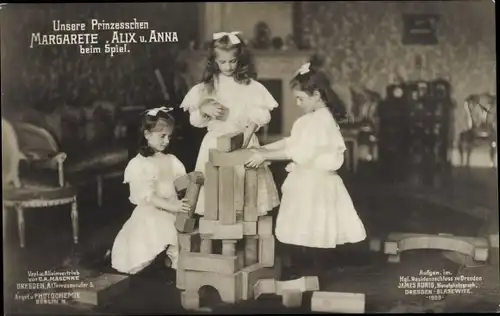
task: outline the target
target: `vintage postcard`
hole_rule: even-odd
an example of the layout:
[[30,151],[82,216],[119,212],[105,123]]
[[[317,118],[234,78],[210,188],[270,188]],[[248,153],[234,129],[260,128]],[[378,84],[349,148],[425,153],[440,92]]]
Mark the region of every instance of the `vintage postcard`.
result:
[[400,1],[101,3],[1,3],[0,8],[3,208],[4,315],[190,314],[379,313],[433,313],[500,312],[495,1]]

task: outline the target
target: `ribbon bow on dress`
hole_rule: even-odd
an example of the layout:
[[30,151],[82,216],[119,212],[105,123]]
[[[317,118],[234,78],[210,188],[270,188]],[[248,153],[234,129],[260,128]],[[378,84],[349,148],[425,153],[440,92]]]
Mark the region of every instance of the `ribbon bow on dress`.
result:
[[167,113],[171,112],[174,109],[172,108],[168,108],[163,106],[161,107],[155,108],[147,110],[146,109],[146,114],[152,116],[157,116],[158,112],[162,112]]
[[235,45],[240,43],[241,42],[237,35],[242,33],[238,31],[233,31],[235,32],[222,32],[214,33],[213,36],[213,40],[218,40],[225,36],[228,36],[231,43]]
[[305,64],[300,67],[296,74],[298,75],[300,75],[298,74],[303,75],[309,72],[310,70],[311,63],[309,62]]

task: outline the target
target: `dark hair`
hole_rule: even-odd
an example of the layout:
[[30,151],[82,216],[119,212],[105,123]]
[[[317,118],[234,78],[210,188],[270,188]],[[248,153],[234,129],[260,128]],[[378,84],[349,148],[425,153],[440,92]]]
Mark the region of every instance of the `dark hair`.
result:
[[251,79],[255,79],[257,75],[253,61],[253,58],[251,53],[247,46],[239,35],[235,35],[239,38],[240,43],[233,45],[228,35],[216,40],[212,40],[209,47],[209,55],[205,69],[202,77],[202,81],[208,89],[209,92],[212,92],[214,88],[214,77],[220,73],[220,71],[216,62],[216,53],[215,48],[228,51],[236,48],[237,65],[233,75],[236,82],[245,84],[249,84]]
[[[175,125],[175,121],[172,115],[163,111],[159,111],[155,116],[144,113],[142,115],[142,120],[141,125],[139,131],[139,147],[138,151],[142,156],[147,157],[151,156],[155,154],[155,150],[150,147],[144,135],[145,131],[150,131],[155,128],[160,121],[166,122],[169,127],[174,131]],[[167,153],[168,146],[164,149],[163,153]]]
[[317,70],[313,67],[310,67],[310,70],[306,73],[302,74],[298,74],[291,80],[290,84],[292,88],[297,88],[311,96],[317,90],[336,121],[339,122],[343,121],[347,119],[347,114],[344,103],[337,94],[333,91],[331,83],[326,73]]

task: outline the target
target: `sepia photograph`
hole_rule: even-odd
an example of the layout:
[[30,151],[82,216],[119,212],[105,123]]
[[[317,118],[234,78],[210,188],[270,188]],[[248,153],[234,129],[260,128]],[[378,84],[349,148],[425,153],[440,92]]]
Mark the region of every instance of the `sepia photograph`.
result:
[[63,3],[2,3],[0,14],[4,315],[286,314],[463,313],[500,313],[499,222],[497,149],[495,0],[454,0],[402,1],[326,1]]

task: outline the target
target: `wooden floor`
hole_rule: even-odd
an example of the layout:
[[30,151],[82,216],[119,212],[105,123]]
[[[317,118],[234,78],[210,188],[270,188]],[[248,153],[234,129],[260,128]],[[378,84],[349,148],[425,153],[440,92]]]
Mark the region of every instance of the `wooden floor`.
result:
[[[35,210],[26,214],[27,245],[25,249],[19,249],[14,213],[9,213],[4,250],[4,297],[6,315],[18,313],[30,313],[58,315],[112,313],[117,314],[187,313],[180,307],[180,294],[172,282],[172,276],[161,266],[153,267],[138,275],[132,288],[115,299],[107,306],[92,309],[52,305],[36,305],[32,302],[23,302],[14,299],[17,282],[27,282],[27,271],[37,271],[60,268],[65,265],[70,267],[110,271],[109,263],[103,257],[117,233],[132,211],[127,199],[127,188],[118,181],[106,183],[104,206],[99,210],[95,205],[94,187],[83,191],[79,198],[81,226],[81,244],[75,247],[71,242],[71,228],[69,211],[64,208],[49,210]],[[302,275],[315,275],[319,277],[321,290],[330,291],[366,293],[366,312],[395,312],[456,311],[460,312],[479,311],[496,311],[500,302],[498,274],[498,265],[469,266],[466,258],[447,255],[442,251],[418,250],[403,253],[401,262],[396,264],[389,263],[383,254],[369,251],[368,241],[355,245],[340,246],[327,254],[325,269],[312,271],[304,267]],[[457,235],[476,236],[494,229],[491,218],[498,214],[497,189],[497,174],[490,169],[478,168],[468,171],[457,168],[453,170],[453,186],[432,189],[423,187],[382,184],[379,178],[370,175],[361,168],[357,177],[344,176],[344,180],[368,232],[369,238],[382,237],[393,231],[428,233],[449,233]],[[445,301],[433,302],[418,296],[404,295],[404,291],[397,288],[399,277],[416,275],[420,271],[426,269],[478,275],[487,281],[470,296],[448,296]],[[235,305],[217,304],[214,313],[310,313],[310,293],[305,296],[303,308],[287,309],[282,306],[280,298],[271,296],[263,299],[247,301]],[[283,166],[275,165],[273,171],[277,184],[281,185],[284,177]],[[496,229],[498,233],[498,218]]]

